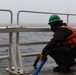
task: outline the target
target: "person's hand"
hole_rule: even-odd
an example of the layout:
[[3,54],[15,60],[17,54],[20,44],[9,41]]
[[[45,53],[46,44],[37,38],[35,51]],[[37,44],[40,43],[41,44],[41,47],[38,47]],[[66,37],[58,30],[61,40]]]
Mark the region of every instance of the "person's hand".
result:
[[38,55],[39,60],[43,61],[41,60],[46,59],[47,59],[47,56],[44,56],[42,53]]

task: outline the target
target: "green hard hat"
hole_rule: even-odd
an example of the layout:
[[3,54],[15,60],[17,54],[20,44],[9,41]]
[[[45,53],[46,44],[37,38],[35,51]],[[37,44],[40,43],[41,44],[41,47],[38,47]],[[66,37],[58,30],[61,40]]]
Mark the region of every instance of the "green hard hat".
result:
[[60,17],[58,15],[54,14],[52,15],[51,15],[49,19],[49,23],[57,21],[61,21]]

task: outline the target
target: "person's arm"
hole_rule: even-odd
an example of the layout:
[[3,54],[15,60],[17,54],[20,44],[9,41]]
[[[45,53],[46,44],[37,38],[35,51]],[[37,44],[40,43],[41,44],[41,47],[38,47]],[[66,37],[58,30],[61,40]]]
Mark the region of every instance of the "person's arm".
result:
[[72,34],[72,31],[69,30],[65,28],[61,28],[56,31],[56,35],[52,38],[50,42],[46,45],[42,51],[43,56],[44,55],[48,55],[50,51],[51,50],[57,46],[59,42],[60,43],[63,41]]

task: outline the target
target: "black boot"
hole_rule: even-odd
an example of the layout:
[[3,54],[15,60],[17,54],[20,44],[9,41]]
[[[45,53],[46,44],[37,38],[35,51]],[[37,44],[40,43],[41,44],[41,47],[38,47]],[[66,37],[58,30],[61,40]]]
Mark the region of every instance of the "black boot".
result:
[[65,73],[66,72],[70,72],[70,70],[71,72],[70,67],[64,67],[58,66],[54,68],[53,71],[56,72],[61,72]]

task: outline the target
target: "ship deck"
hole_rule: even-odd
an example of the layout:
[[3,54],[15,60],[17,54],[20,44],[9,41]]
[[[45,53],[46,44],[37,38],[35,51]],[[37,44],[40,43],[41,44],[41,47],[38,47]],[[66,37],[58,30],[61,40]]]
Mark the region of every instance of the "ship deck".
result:
[[[48,64],[44,65],[38,75],[76,75],[76,66],[72,67],[71,69],[72,71],[68,73],[59,73],[55,72],[57,73],[53,72],[53,68],[57,65],[54,63],[52,64]],[[28,67],[24,68],[24,74],[16,74],[17,75],[34,75],[35,71],[36,70],[32,67],[34,66],[30,67]],[[4,72],[0,72],[0,75],[16,75],[14,74],[12,74],[6,71],[2,71]],[[29,72],[27,74],[25,71],[25,70]]]

